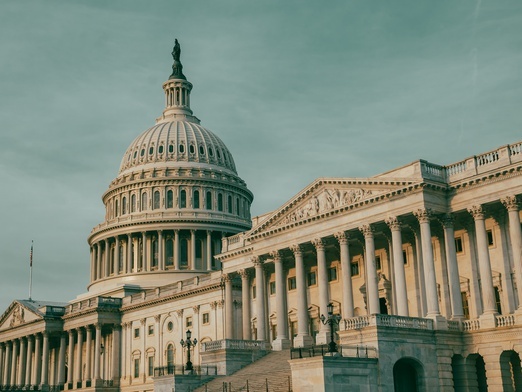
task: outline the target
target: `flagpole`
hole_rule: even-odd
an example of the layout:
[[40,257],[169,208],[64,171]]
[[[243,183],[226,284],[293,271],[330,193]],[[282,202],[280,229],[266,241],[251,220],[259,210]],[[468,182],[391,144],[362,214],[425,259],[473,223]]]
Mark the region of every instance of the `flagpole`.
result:
[[30,273],[29,292],[29,300],[32,300],[32,273],[33,255],[33,240],[31,244],[30,257]]

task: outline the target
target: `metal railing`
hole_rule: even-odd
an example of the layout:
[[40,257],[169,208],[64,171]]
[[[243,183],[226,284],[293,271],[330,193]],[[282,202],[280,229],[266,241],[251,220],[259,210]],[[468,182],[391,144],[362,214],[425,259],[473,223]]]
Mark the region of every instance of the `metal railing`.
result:
[[[338,345],[338,352],[342,357],[359,358],[377,358],[377,351],[375,347],[371,347],[359,345]],[[290,353],[291,359],[312,358],[310,357],[326,356],[329,352],[329,345],[318,345],[295,348],[290,349]]]
[[203,366],[193,366],[193,370],[186,370],[184,365],[171,365],[169,366],[158,367],[154,368],[154,376],[156,377],[168,375],[210,375],[214,376],[217,375],[217,366],[211,366],[207,365]]
[[266,377],[263,381],[254,381],[247,379],[243,382],[238,385],[237,383],[223,381],[221,385],[210,387],[207,383],[202,387],[197,387],[207,392],[252,392],[269,391],[292,392],[292,381],[290,376],[288,375],[286,385],[282,386],[281,382],[275,382]]

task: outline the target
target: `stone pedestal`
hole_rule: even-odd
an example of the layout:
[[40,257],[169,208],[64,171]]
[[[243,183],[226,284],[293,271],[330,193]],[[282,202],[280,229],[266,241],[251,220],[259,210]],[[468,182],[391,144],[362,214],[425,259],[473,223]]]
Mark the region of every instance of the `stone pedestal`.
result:
[[252,363],[268,353],[268,351],[261,349],[242,349],[224,348],[226,349],[214,350],[207,352],[200,352],[201,360],[201,366],[217,366],[217,375],[229,375],[237,371],[247,365]]
[[314,339],[309,335],[299,335],[294,338],[294,347],[305,347],[312,346],[314,343]]
[[199,386],[215,378],[211,376],[189,375],[164,375],[166,376],[155,377],[153,378],[154,382],[154,392],[188,392],[192,391]]
[[280,339],[278,338],[272,342],[272,349],[275,351],[279,351],[283,350],[288,349],[291,347],[291,341],[288,339]]

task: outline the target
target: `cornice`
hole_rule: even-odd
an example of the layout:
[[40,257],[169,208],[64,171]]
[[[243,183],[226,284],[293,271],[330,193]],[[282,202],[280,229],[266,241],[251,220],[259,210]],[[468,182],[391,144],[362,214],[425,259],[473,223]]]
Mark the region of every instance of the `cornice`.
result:
[[517,177],[522,175],[522,165],[518,165],[510,168],[509,169],[505,168],[501,171],[486,173],[462,180],[457,183],[449,184],[450,188],[449,191],[453,194],[458,194],[490,183],[494,183],[505,180],[505,179]]
[[242,247],[235,250],[226,252],[219,255],[213,257],[221,261],[225,261],[234,257],[246,254],[252,253],[254,249],[253,247]]

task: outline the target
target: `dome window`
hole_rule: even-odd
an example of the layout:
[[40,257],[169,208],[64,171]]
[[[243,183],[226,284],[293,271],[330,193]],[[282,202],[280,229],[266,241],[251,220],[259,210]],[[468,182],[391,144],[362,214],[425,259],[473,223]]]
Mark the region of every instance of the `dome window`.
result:
[[167,192],[166,205],[167,208],[173,208],[173,192],[172,190],[168,190]]
[[171,144],[169,146],[169,153],[174,153],[174,146],[175,145]]
[[150,147],[149,150],[149,155],[152,155],[154,151],[154,147]]
[[141,210],[143,211],[147,210],[147,193],[143,192],[145,193],[142,193],[141,202]]
[[191,144],[189,147],[189,150],[190,154],[194,154],[195,152],[195,146]]
[[199,209],[200,207],[200,194],[198,190],[195,190],[193,193],[193,208],[195,209]]
[[227,209],[228,213],[230,213],[231,214],[233,209],[232,198],[233,197],[229,195],[227,199]]
[[223,210],[223,196],[220,192],[218,195],[218,211],[222,212]]
[[212,193],[209,191],[207,191],[206,194],[206,209],[208,210],[212,210]]
[[140,153],[140,155],[142,158],[145,154],[145,149],[143,148]]
[[121,205],[122,211],[122,215],[125,215],[127,211],[126,210],[126,200],[127,200],[125,196],[122,199],[122,207]]
[[136,211],[136,196],[137,195],[133,194],[131,196],[131,204],[130,208],[131,212],[132,213]]
[[185,153],[185,148],[184,144],[180,144],[179,147],[179,151],[181,154]]
[[219,148],[217,151],[217,155],[218,159],[221,159],[221,154]]
[[153,209],[159,209],[160,207],[160,193],[159,191],[155,191],[154,193],[153,200]]
[[137,150],[134,152],[133,159],[136,159],[138,153]]
[[213,157],[214,153],[213,155],[213,151],[212,147],[210,147],[208,148],[209,156],[212,157]]
[[164,150],[164,146],[162,145],[161,144],[158,148],[158,152],[159,154],[163,154]]
[[186,192],[185,190],[181,190],[180,195],[180,208],[186,208]]
[[199,154],[201,155],[205,155],[205,150],[203,145],[200,145],[199,148]]

